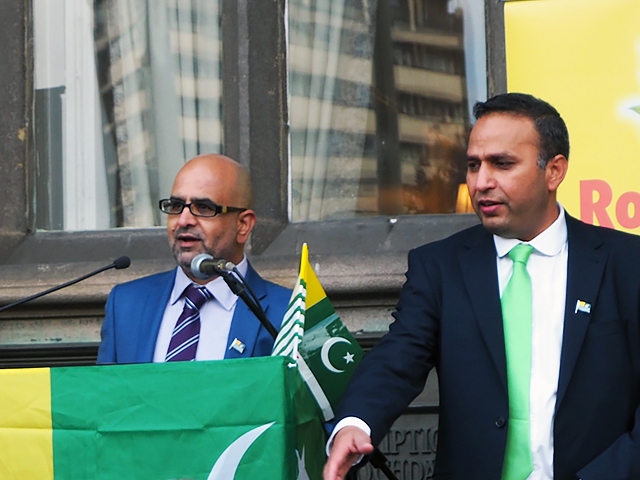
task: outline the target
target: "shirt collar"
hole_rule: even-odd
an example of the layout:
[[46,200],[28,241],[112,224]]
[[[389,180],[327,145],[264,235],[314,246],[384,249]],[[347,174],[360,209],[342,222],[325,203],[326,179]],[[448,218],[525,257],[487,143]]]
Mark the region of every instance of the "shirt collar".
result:
[[[222,305],[222,307],[229,311],[233,308],[238,298],[225,283],[223,277],[218,277],[204,285],[212,294],[217,301]],[[188,277],[180,267],[177,267],[174,285],[171,293],[170,300],[171,305],[175,304],[182,296],[185,289],[194,282]],[[236,267],[242,276],[245,277],[248,269],[248,261],[245,255],[242,260]]]
[[520,243],[524,243],[532,245],[537,252],[546,256],[553,256],[559,253],[567,242],[567,228],[564,208],[558,202],[559,214],[556,220],[545,230],[528,242],[523,242],[517,239],[509,238],[505,238],[495,235],[493,235],[497,253],[500,258],[504,257],[514,247]]

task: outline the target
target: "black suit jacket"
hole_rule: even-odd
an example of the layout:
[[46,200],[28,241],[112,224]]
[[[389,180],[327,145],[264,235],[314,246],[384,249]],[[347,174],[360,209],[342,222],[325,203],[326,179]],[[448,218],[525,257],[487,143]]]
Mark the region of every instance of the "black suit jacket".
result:
[[[437,368],[440,399],[438,444],[434,478],[500,480],[509,420],[506,363],[495,250],[492,236],[480,224],[443,240],[422,246],[410,252],[408,269],[390,331],[366,357],[355,374],[338,411],[338,420],[347,416],[358,416],[371,426],[373,443],[377,445],[394,421],[421,391],[432,367]],[[565,319],[554,428],[554,479],[573,480],[579,476],[588,480],[640,479],[640,288],[640,237],[586,224],[567,216],[568,240],[568,264]],[[591,312],[576,311],[577,299],[591,304]]]

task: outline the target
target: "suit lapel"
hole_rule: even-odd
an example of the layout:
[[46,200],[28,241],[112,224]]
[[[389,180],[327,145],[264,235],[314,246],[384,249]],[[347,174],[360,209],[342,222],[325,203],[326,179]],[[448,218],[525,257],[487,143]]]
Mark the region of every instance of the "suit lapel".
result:
[[579,355],[582,344],[591,318],[590,313],[576,310],[576,304],[579,299],[592,305],[596,301],[607,259],[606,251],[597,248],[602,245],[602,240],[596,235],[592,229],[587,228],[580,222],[567,215],[568,253],[566,302],[557,400],[556,405],[556,410],[564,396]]
[[[260,330],[261,324],[257,317],[247,306],[242,299],[238,298],[232,320],[225,354],[225,358],[247,358],[252,356]],[[266,306],[264,300],[266,296],[266,287],[264,282],[249,263],[245,280],[251,287],[258,298],[266,313],[268,313],[268,306]],[[234,344],[237,345],[236,341],[240,342],[244,347],[234,348]]]
[[141,301],[137,302],[137,310],[132,312],[132,316],[136,315],[140,318],[138,339],[137,358],[137,362],[152,362],[154,354],[158,334],[164,314],[175,280],[175,269],[165,273],[163,277],[159,278],[157,282],[147,285],[148,289],[146,293],[141,292],[140,297]]
[[483,339],[490,353],[497,371],[506,391],[507,387],[506,368],[506,358],[499,291],[495,245],[491,234],[482,227],[478,227],[475,234],[469,238],[462,248],[459,254],[459,263],[466,289],[470,298]]

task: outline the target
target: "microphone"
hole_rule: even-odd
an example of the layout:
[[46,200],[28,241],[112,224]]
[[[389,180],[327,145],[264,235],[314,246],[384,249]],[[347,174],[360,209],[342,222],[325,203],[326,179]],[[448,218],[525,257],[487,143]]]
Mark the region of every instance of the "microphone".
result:
[[195,278],[206,280],[214,276],[234,271],[235,266],[234,264],[223,259],[216,259],[208,253],[201,253],[194,257],[191,263],[191,272]]
[[128,268],[130,266],[131,262],[130,258],[127,256],[122,256],[114,260],[114,261],[112,265],[116,270]]
[[242,299],[247,306],[255,315],[271,336],[275,339],[278,333],[274,326],[268,319],[256,295],[232,262],[227,261],[223,259],[216,259],[208,253],[203,253],[195,256],[191,263],[191,272],[193,276],[199,279],[206,280],[216,275],[221,276],[233,293]]
[[74,284],[107,270],[114,268],[118,270],[127,268],[130,266],[131,262],[130,258],[126,256],[122,256],[113,261],[112,263],[82,276],[78,278],[57,286],[55,286],[44,291],[33,295],[12,303],[0,307],[0,312],[25,303]]

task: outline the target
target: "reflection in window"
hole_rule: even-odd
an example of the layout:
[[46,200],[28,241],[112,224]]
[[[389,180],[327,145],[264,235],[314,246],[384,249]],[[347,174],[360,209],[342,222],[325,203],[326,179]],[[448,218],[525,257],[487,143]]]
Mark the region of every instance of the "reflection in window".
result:
[[34,0],[35,67],[35,124],[37,165],[36,182],[36,220],[38,229],[90,230],[117,227],[147,227],[161,224],[156,201],[169,192],[175,174],[184,161],[202,152],[220,151],[222,143],[220,63],[221,59],[220,0],[73,0]]
[[469,212],[464,185],[466,143],[471,124],[471,108],[475,101],[486,99],[486,77],[483,2],[473,0],[289,0],[289,73],[291,152],[291,217],[294,222],[346,218],[362,215],[386,215]]

